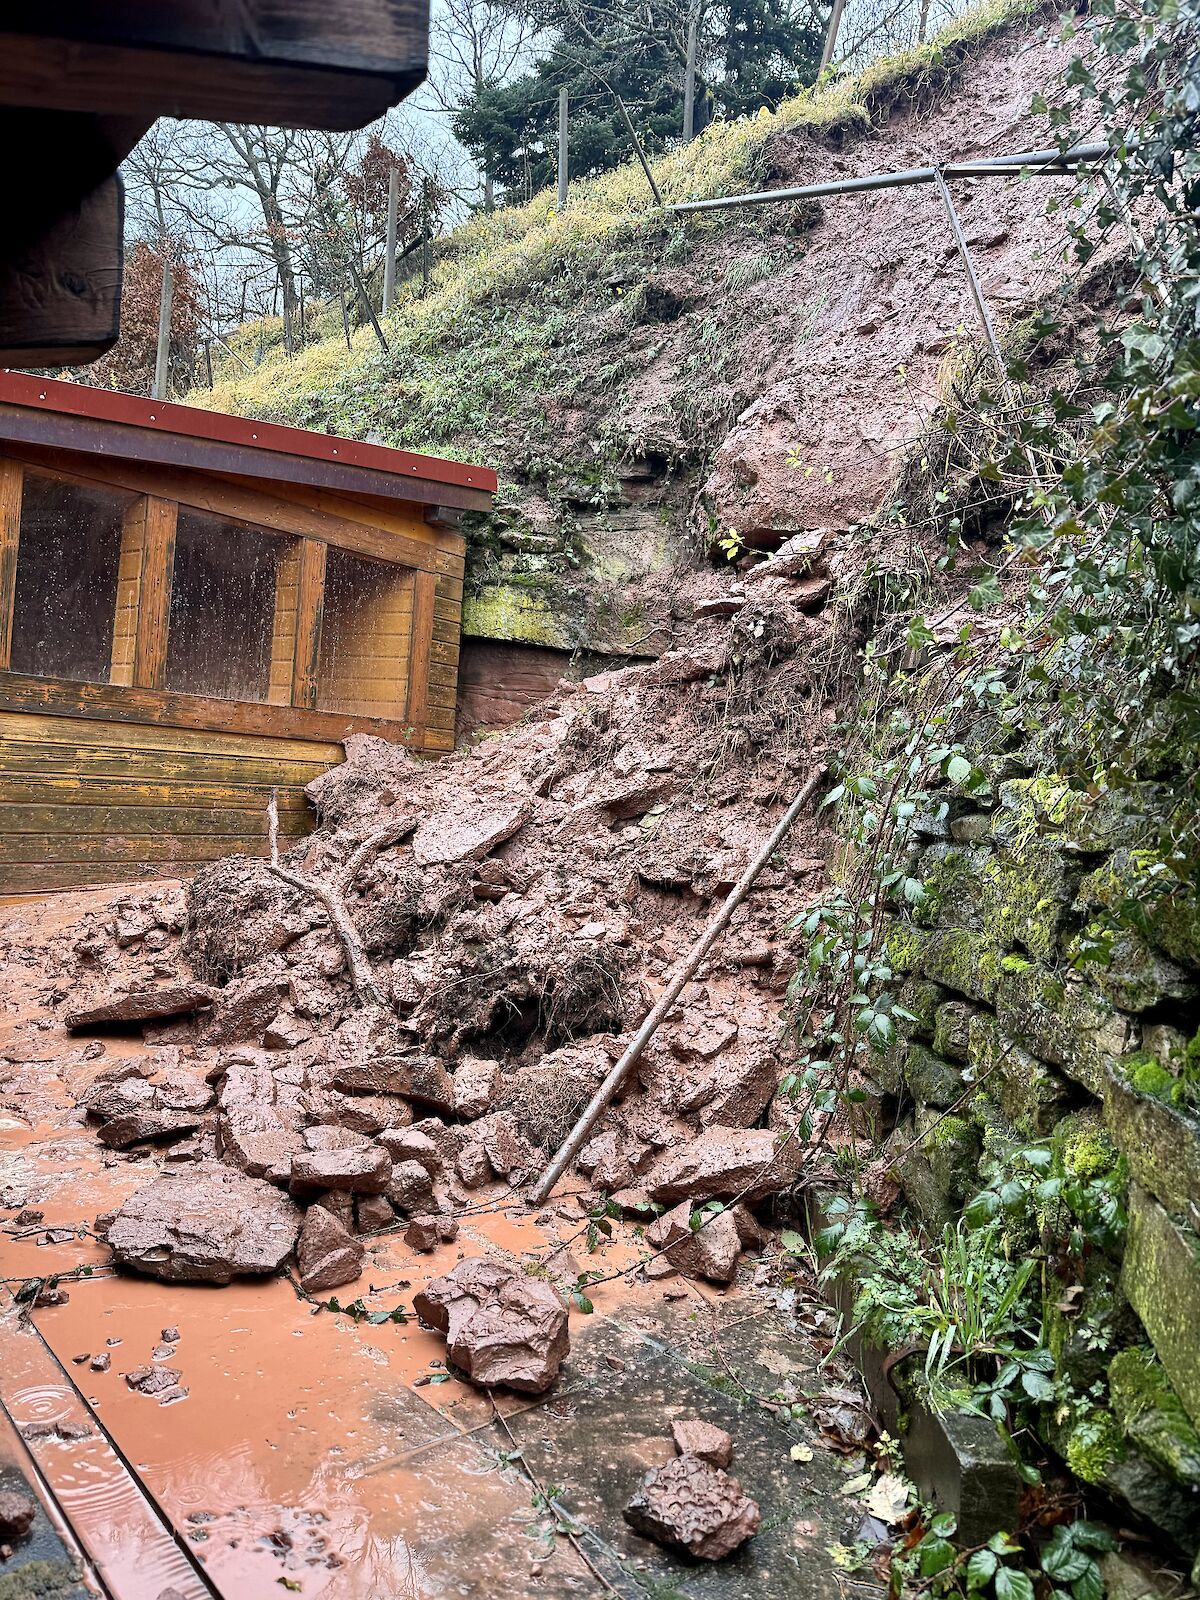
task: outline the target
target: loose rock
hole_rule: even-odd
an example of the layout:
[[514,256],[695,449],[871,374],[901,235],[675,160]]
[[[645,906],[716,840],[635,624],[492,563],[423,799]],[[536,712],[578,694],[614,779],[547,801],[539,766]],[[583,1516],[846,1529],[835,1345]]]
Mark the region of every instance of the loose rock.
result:
[[542,1393],[551,1386],[569,1349],[567,1310],[556,1290],[549,1284],[502,1263],[482,1258],[469,1258],[414,1296],[413,1306],[421,1320],[446,1335],[448,1357],[475,1382],[484,1386],[498,1385],[529,1393]]
[[672,1425],[672,1437],[679,1455],[693,1455],[715,1467],[727,1469],[733,1458],[733,1441],[728,1432],[710,1423],[700,1420],[687,1419],[675,1421]]
[[714,1561],[729,1555],[758,1529],[762,1515],[756,1502],[745,1495],[739,1481],[695,1454],[685,1454],[662,1467],[651,1470],[623,1513],[626,1521],[640,1533],[664,1545],[700,1559]]
[[0,1541],[7,1543],[25,1536],[32,1526],[37,1510],[36,1503],[32,1497],[19,1491],[0,1491]]
[[332,1213],[322,1206],[312,1206],[307,1214],[300,1234],[297,1253],[301,1285],[309,1294],[326,1291],[352,1281],[361,1274],[364,1257],[363,1247],[348,1232]]
[[110,993],[97,999],[90,1005],[67,1013],[63,1021],[68,1030],[77,1031],[105,1025],[182,1016],[212,1005],[219,992],[204,983],[184,982],[148,989],[134,989]]
[[161,1279],[226,1284],[236,1276],[273,1273],[292,1252],[302,1218],[297,1206],[271,1184],[247,1177],[228,1167],[209,1162],[154,1181],[132,1194],[115,1214],[106,1236],[115,1261]]

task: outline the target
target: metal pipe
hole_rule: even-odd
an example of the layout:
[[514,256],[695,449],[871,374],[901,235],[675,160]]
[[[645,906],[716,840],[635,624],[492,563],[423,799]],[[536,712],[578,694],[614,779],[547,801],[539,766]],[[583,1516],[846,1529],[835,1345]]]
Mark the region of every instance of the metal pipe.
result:
[[663,994],[645,1018],[633,1040],[605,1078],[530,1194],[531,1205],[542,1205],[557,1181],[583,1144],[590,1131],[644,1051],[649,1042],[706,955],[719,936],[790,829],[828,769],[822,764],[813,772],[688,955],[676,970]]
[[1017,153],[978,161],[949,164],[940,168],[928,166],[784,189],[752,192],[706,200],[676,203],[666,208],[676,213],[690,213],[726,209],[747,205],[759,205],[933,183],[939,171],[947,179],[1018,175],[1028,166],[1034,176],[1060,176],[1079,165],[1105,160],[1113,151],[1107,143],[1077,145],[1068,151],[1044,150]]

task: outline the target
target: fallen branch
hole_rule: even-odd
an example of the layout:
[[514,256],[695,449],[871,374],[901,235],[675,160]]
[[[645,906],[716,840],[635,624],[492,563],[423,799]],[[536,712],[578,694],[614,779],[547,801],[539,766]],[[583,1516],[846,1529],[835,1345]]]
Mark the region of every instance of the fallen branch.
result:
[[543,1205],[560,1176],[586,1140],[593,1126],[611,1101],[708,952],[715,943],[781,843],[828,769],[823,763],[815,769],[695,945],[676,970],[662,996],[648,1014],[631,1043],[607,1075],[556,1155],[531,1191],[530,1204]]
[[416,819],[408,816],[392,817],[358,844],[336,875],[329,880],[306,876],[279,863],[277,790],[272,789],[268,805],[270,856],[268,870],[286,884],[316,899],[325,910],[343,948],[356,996],[365,1003],[378,1006],[384,1004],[384,997],[377,984],[368,958],[347,906],[347,897],[358,874],[378,852],[403,838],[416,827]]

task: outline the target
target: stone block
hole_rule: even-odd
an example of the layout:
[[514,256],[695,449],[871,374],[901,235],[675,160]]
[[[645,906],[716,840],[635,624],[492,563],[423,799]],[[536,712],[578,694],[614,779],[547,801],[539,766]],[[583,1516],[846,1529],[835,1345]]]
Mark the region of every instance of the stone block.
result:
[[1133,797],[1111,792],[1095,797],[1071,788],[1066,782],[1045,776],[1010,780],[998,786],[999,806],[993,818],[993,837],[1014,845],[1040,833],[1052,833],[1065,850],[1082,854],[1094,854],[1136,842],[1145,827],[1143,805]]
[[983,1545],[994,1533],[1017,1526],[1021,1479],[994,1423],[986,1418],[955,1411],[936,1413],[919,1401],[913,1405],[904,1444],[905,1466],[924,1498],[933,1498],[941,1509],[954,1515],[957,1523],[956,1539],[964,1546]]
[[928,934],[920,966],[922,974],[958,994],[988,1004],[994,1003],[1001,974],[1000,956],[990,939],[981,932],[963,928],[937,928]]
[[1152,1350],[1141,1345],[1119,1351],[1107,1368],[1112,1407],[1126,1437],[1148,1458],[1180,1484],[1195,1493],[1200,1490],[1200,1432],[1192,1422],[1170,1383],[1163,1366]]
[[[1166,1000],[1182,1003],[1193,1001],[1200,992],[1196,979],[1181,966],[1152,948],[1145,940],[1132,932],[1123,932],[1111,943],[1106,960],[1090,964],[1088,973],[1096,987],[1113,1006],[1137,1014],[1152,1010]],[[1102,924],[1093,924],[1067,946],[1068,957],[1075,958],[1085,940],[1101,939],[1109,930]]]
[[1032,966],[1020,972],[1006,973],[996,998],[997,1016],[1004,1032],[1038,1058],[1053,1065],[1098,1097],[1102,1097],[1105,1072],[1128,1050],[1131,1024],[1095,990],[1073,974],[1058,974],[1043,967]]
[[1175,1221],[1152,1196],[1135,1183],[1130,1190],[1129,1231],[1121,1279],[1122,1288],[1148,1333],[1173,1388],[1194,1424],[1200,1425],[1200,1236]]
[[1104,1084],[1105,1120],[1115,1144],[1126,1157],[1134,1179],[1170,1211],[1185,1215],[1190,1204],[1200,1198],[1200,1120],[1154,1095],[1140,1092],[1123,1067],[1108,1070]]
[[953,1105],[963,1094],[963,1077],[961,1069],[942,1059],[924,1046],[916,1042],[908,1044],[904,1068],[904,1078],[917,1105],[928,1105],[943,1109]]
[[938,1006],[935,1014],[933,1030],[933,1050],[937,1055],[954,1062],[966,1063],[968,1059],[968,1031],[972,1017],[978,1014],[975,1008],[963,1001],[948,1001]]
[[1049,1132],[1058,1120],[1068,1087],[1058,1074],[1007,1036],[993,1016],[977,1012],[969,1023],[967,1059],[977,1081],[983,1082],[1012,1126],[1029,1137],[1039,1137]]

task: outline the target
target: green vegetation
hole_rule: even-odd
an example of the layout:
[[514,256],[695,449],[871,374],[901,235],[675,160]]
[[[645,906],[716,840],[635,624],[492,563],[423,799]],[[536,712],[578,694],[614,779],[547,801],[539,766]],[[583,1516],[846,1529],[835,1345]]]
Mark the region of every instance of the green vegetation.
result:
[[[218,367],[216,390],[195,392],[190,399],[219,409],[362,437],[372,431],[392,445],[436,450],[468,439],[488,448],[502,435],[530,466],[549,451],[543,440],[547,397],[570,394],[580,375],[582,349],[576,344],[586,311],[615,306],[615,314],[637,315],[636,296],[623,296],[618,283],[627,273],[636,279],[686,253],[688,237],[725,226],[708,218],[679,225],[656,208],[640,167],[630,161],[615,171],[572,185],[570,205],[560,213],[549,189],[525,205],[476,216],[442,243],[429,295],[403,291],[385,329],[392,350],[383,355],[369,329],[358,330],[348,354],[335,312],[325,317],[325,336],[289,361],[282,354],[282,330],[255,324],[231,342],[245,361],[267,335],[260,363],[251,373],[227,357]],[[1028,0],[984,0],[927,45],[786,101],[774,112],[712,125],[690,145],[669,152],[654,163],[656,181],[667,202],[720,195],[755,181],[773,138],[795,132],[829,140],[868,132],[885,109],[931,93],[949,81],[971,50],[1030,14]]]

